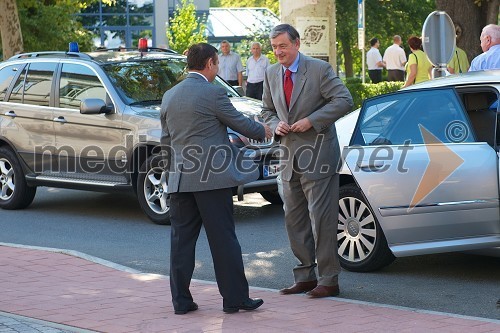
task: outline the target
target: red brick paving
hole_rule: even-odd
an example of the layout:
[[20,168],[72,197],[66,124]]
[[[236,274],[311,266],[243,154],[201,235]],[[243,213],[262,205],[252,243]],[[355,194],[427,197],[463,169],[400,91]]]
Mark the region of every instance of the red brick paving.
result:
[[74,256],[55,252],[6,246],[0,246],[0,311],[100,332],[118,333],[133,332],[278,332],[409,332],[460,332],[473,333],[500,332],[500,321],[488,320],[406,309],[348,302],[338,298],[310,299],[302,295],[283,296],[275,291],[251,288],[251,296],[263,298],[266,303],[256,311],[227,314],[222,313],[222,300],[214,283],[194,281],[191,289],[195,300],[200,306],[199,310],[182,316],[174,315],[170,299],[168,278],[150,274],[135,274],[108,267]]

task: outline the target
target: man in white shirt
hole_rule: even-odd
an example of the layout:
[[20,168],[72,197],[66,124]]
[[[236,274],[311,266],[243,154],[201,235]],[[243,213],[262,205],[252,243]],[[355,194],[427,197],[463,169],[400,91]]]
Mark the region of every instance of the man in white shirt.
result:
[[257,99],[262,100],[263,87],[263,83],[265,75],[265,72],[270,63],[268,57],[261,55],[261,44],[258,42],[253,42],[251,48],[252,57],[248,57],[246,65],[247,81],[246,92],[246,96]]
[[371,79],[372,83],[378,83],[382,81],[382,70],[384,66],[383,60],[379,50],[378,49],[380,45],[378,38],[372,38],[370,41],[371,49],[366,53],[368,70],[370,79]]
[[385,52],[383,57],[383,61],[385,62],[388,73],[388,81],[404,81],[405,66],[407,59],[405,52],[401,46],[402,40],[398,34],[393,37],[393,45],[387,48]]
[[228,82],[231,86],[242,86],[243,80],[243,66],[239,55],[231,51],[229,41],[225,40],[221,42],[221,53],[219,56],[219,70],[218,75]]

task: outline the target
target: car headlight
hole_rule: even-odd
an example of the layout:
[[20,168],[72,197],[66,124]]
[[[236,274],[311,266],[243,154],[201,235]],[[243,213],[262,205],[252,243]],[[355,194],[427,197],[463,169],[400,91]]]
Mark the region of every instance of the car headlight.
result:
[[230,142],[234,145],[239,148],[241,148],[245,147],[245,144],[239,136],[233,133],[228,133],[228,137]]

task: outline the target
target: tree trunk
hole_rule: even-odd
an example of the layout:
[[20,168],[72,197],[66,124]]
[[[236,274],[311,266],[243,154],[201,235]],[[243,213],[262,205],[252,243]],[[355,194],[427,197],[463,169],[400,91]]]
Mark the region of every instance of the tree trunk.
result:
[[437,10],[445,11],[451,18],[455,26],[457,33],[457,46],[463,49],[466,53],[470,62],[476,56],[482,52],[479,39],[483,27],[491,22],[497,25],[499,9],[499,0],[482,0],[479,4],[475,4],[475,0],[436,0],[436,4]]
[[4,61],[14,55],[23,51],[23,42],[16,0],[0,0],[0,35],[2,42],[2,48]]
[[353,60],[352,51],[351,49],[347,47],[348,48],[343,48],[344,64],[345,69],[345,73],[346,77],[352,77],[354,76],[353,67]]

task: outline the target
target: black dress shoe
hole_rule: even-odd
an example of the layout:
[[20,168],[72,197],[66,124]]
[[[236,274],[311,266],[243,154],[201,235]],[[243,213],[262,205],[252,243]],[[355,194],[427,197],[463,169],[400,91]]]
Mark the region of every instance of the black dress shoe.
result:
[[239,311],[240,309],[249,311],[250,310],[254,310],[261,306],[263,304],[263,300],[258,298],[252,299],[253,298],[249,298],[237,306],[233,306],[223,307],[223,311],[226,313],[235,313]]
[[198,307],[197,303],[193,302],[185,309],[176,309],[175,312],[176,315],[182,315],[192,311],[194,311],[198,309]]

